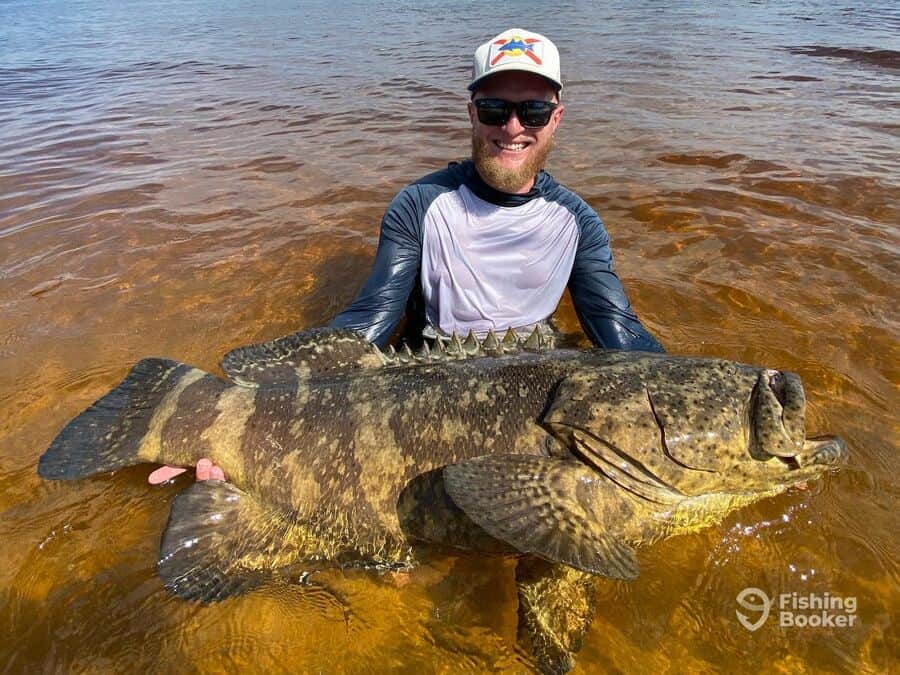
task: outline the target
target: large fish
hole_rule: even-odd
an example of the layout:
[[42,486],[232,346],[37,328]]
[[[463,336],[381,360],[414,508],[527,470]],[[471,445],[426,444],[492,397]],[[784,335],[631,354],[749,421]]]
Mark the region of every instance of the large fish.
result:
[[629,580],[639,575],[635,548],[718,522],[730,511],[818,476],[844,459],[846,448],[837,437],[806,438],[804,389],[796,375],[721,360],[598,350],[545,349],[538,333],[522,344],[510,332],[502,342],[492,334],[480,344],[472,336],[433,353],[384,354],[355,333],[317,329],[230,352],[221,364],[230,382],[172,360],[141,360],[119,385],[67,425],[40,459],[38,471],[43,478],[75,479],[143,462],[190,466],[208,456],[223,468],[230,482],[198,482],[175,498],[161,547],[157,570],[171,592],[186,598],[212,600],[247,590],[286,566],[413,566],[422,542],[516,557],[521,636],[529,640],[541,671],[567,671],[593,613],[592,582],[596,575]]

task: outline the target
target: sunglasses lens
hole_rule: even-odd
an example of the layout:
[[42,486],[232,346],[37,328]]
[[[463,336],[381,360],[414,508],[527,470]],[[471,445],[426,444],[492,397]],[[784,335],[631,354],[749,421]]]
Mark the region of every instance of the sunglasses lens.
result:
[[500,99],[480,99],[475,102],[479,121],[483,124],[491,126],[501,126],[508,120],[511,109],[507,102]]
[[522,126],[530,128],[539,128],[548,125],[556,104],[550,102],[538,100],[531,100],[515,103],[500,99],[480,99],[474,101],[479,121],[483,124],[491,126],[501,126],[507,122],[513,109],[516,109],[517,116]]
[[517,114],[523,126],[534,128],[546,126],[549,122],[555,106],[548,102],[544,101],[532,100],[519,103]]

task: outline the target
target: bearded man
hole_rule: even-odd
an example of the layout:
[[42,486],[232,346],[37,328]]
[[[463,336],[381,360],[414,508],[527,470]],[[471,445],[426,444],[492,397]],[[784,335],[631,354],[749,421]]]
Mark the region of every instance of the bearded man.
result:
[[525,338],[535,329],[550,331],[549,321],[567,285],[583,329],[594,345],[615,349],[664,351],[658,341],[644,328],[633,311],[614,269],[607,232],[597,214],[579,197],[556,182],[543,168],[564,113],[558,49],[547,37],[521,29],[509,29],[479,47],[475,52],[468,110],[472,126],[472,159],[428,175],[403,189],[391,203],[383,219],[374,268],[355,301],[331,321],[331,326],[357,330],[383,348],[406,311],[405,339],[415,348],[425,339],[443,339],[455,333],[464,338],[471,330],[482,339],[491,329],[500,336],[511,328]]
[[[510,328],[525,339],[535,330],[551,332],[549,321],[567,285],[583,329],[593,344],[610,349],[664,351],[661,345],[639,322],[614,271],[608,236],[598,215],[579,197],[556,182],[543,168],[564,111],[558,49],[543,35],[512,28],[479,47],[475,53],[468,111],[472,126],[472,159],[431,174],[406,187],[395,197],[384,216],[374,268],[356,300],[329,324],[358,331],[383,348],[406,310],[405,340],[415,349],[425,340],[445,339],[455,333],[463,338],[472,330],[481,339],[491,330],[500,335]],[[225,479],[222,469],[204,458],[196,466],[197,480]],[[186,469],[164,465],[149,476],[150,483],[166,482]]]

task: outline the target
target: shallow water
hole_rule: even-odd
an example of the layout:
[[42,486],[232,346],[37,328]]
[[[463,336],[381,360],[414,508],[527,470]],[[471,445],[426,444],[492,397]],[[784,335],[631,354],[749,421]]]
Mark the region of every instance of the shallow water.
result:
[[[599,582],[600,607],[579,658],[580,671],[884,672],[898,666],[898,417],[898,269],[900,206],[900,13],[893,2],[637,3],[539,3],[514,20],[505,6],[463,3],[450,12],[442,3],[233,3],[0,1],[0,515],[0,668],[6,671],[230,671],[397,672],[520,671],[530,662],[515,646],[515,598],[511,562],[440,555],[401,584],[366,572],[326,573],[322,588],[272,587],[210,607],[171,599],[154,574],[155,555],[172,498],[189,483],[186,477],[159,489],[146,485],[147,466],[77,483],[44,483],[35,475],[36,460],[65,422],[116,383],[141,356],[166,355],[213,371],[227,349],[326,322],[352,298],[368,272],[381,212],[402,185],[467,154],[466,81],[473,46],[514,22],[553,36],[563,53],[566,114],[549,170],[597,208],[611,233],[618,270],[643,321],[672,353],[719,356],[794,370],[807,384],[811,430],[843,435],[852,450],[850,466],[810,487],[742,510],[717,527],[641,551],[642,576],[634,583]],[[748,585],[774,593],[828,593],[858,600],[858,620],[852,628],[779,628],[773,619],[753,634],[737,623],[735,596]],[[556,315],[565,331],[579,330],[569,302]]]

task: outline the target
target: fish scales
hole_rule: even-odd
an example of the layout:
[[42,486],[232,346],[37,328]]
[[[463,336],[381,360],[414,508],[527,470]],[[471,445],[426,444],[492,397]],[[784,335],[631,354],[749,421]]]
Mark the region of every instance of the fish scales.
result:
[[[345,513],[340,525],[353,529],[379,523],[383,540],[369,543],[375,547],[404,538],[396,507],[400,492],[418,475],[457,461],[489,453],[546,454],[546,445],[552,438],[538,423],[554,384],[582,361],[574,353],[553,361],[527,353],[512,363],[502,357],[454,362],[447,367],[422,365],[408,370],[383,370],[329,378],[309,384],[296,380],[261,388],[230,387],[209,376],[195,381],[179,393],[175,414],[168,418],[158,462],[191,464],[203,456],[213,456],[236,486],[259,490],[259,500],[291,515],[295,520],[320,522],[336,508]],[[241,401],[227,410],[244,424],[221,424],[220,403],[231,393]],[[240,452],[222,452],[227,437],[240,439]],[[338,540],[346,540],[345,532],[326,533]],[[322,542],[322,550],[332,550],[332,542]],[[191,454],[190,439],[199,439]]]

